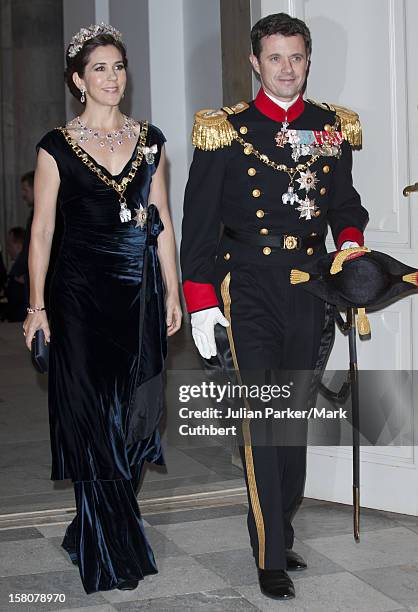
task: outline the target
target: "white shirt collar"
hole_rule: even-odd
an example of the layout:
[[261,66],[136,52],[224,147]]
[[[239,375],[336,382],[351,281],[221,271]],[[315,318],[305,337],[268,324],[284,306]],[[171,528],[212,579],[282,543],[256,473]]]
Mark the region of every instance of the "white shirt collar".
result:
[[300,94],[297,94],[295,98],[289,102],[286,102],[279,100],[268,93],[264,90],[264,92],[267,96],[269,98],[276,104],[280,107],[285,111],[287,111],[296,101],[299,97]]

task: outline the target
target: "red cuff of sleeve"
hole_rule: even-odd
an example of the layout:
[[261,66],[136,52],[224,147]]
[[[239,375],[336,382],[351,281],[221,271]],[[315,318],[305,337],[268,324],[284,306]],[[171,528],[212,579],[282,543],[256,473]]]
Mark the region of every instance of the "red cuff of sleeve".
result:
[[348,241],[357,242],[360,246],[364,246],[364,236],[362,232],[355,227],[346,227],[339,235],[337,241],[337,249],[339,250],[344,242]]
[[188,312],[191,313],[204,309],[218,306],[219,304],[213,285],[209,284],[195,282],[187,280],[183,284],[183,292],[184,294]]

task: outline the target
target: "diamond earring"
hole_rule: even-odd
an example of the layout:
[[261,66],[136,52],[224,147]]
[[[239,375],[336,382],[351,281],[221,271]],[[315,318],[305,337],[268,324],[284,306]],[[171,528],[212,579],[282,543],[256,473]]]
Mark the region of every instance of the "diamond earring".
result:
[[80,102],[83,103],[84,103],[86,99],[85,96],[85,89],[83,89],[85,88],[81,89],[81,93]]

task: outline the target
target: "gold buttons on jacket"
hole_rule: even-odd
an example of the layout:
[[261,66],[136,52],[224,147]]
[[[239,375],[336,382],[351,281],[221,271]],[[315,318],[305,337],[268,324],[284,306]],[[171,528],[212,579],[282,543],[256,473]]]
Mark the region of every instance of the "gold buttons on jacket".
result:
[[224,260],[228,261],[229,260],[231,256],[229,252],[224,255]]
[[256,198],[260,197],[261,193],[262,192],[258,189],[253,189],[252,191],[252,195],[255,199]]
[[244,154],[249,155],[251,154],[253,150],[253,146],[250,144],[249,144],[244,147]]
[[266,255],[266,256],[271,254],[271,248],[269,247],[264,247],[263,250],[263,254]]
[[327,188],[323,187],[320,190],[320,195],[325,195],[327,190],[325,189]]
[[248,168],[247,172],[249,176],[255,176],[256,172],[255,168],[251,167],[249,168]]
[[262,230],[261,228],[259,232],[260,234],[261,235],[267,235],[269,234],[269,230],[266,228],[262,228]]
[[245,126],[241,126],[239,129],[239,132],[242,134],[247,134],[248,130],[249,129]]
[[329,173],[330,169],[329,165],[324,165],[323,168],[324,169],[322,169],[325,174]]
[[319,217],[321,214],[321,210],[316,210],[315,213],[314,213],[316,217]]
[[256,211],[256,216],[259,218],[263,218],[265,214],[263,210],[261,209],[260,209]]
[[311,256],[314,252],[313,248],[311,247],[309,247],[306,252],[307,252],[307,255]]
[[331,131],[332,128],[330,124],[325,124],[324,126],[324,130],[328,132]]

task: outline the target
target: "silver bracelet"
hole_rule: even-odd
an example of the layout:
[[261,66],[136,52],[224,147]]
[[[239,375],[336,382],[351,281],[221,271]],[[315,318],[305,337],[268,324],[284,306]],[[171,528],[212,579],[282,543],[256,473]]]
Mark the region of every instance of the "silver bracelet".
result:
[[44,311],[45,311],[45,307],[28,307],[27,309],[27,313],[29,314],[33,314],[37,312]]

